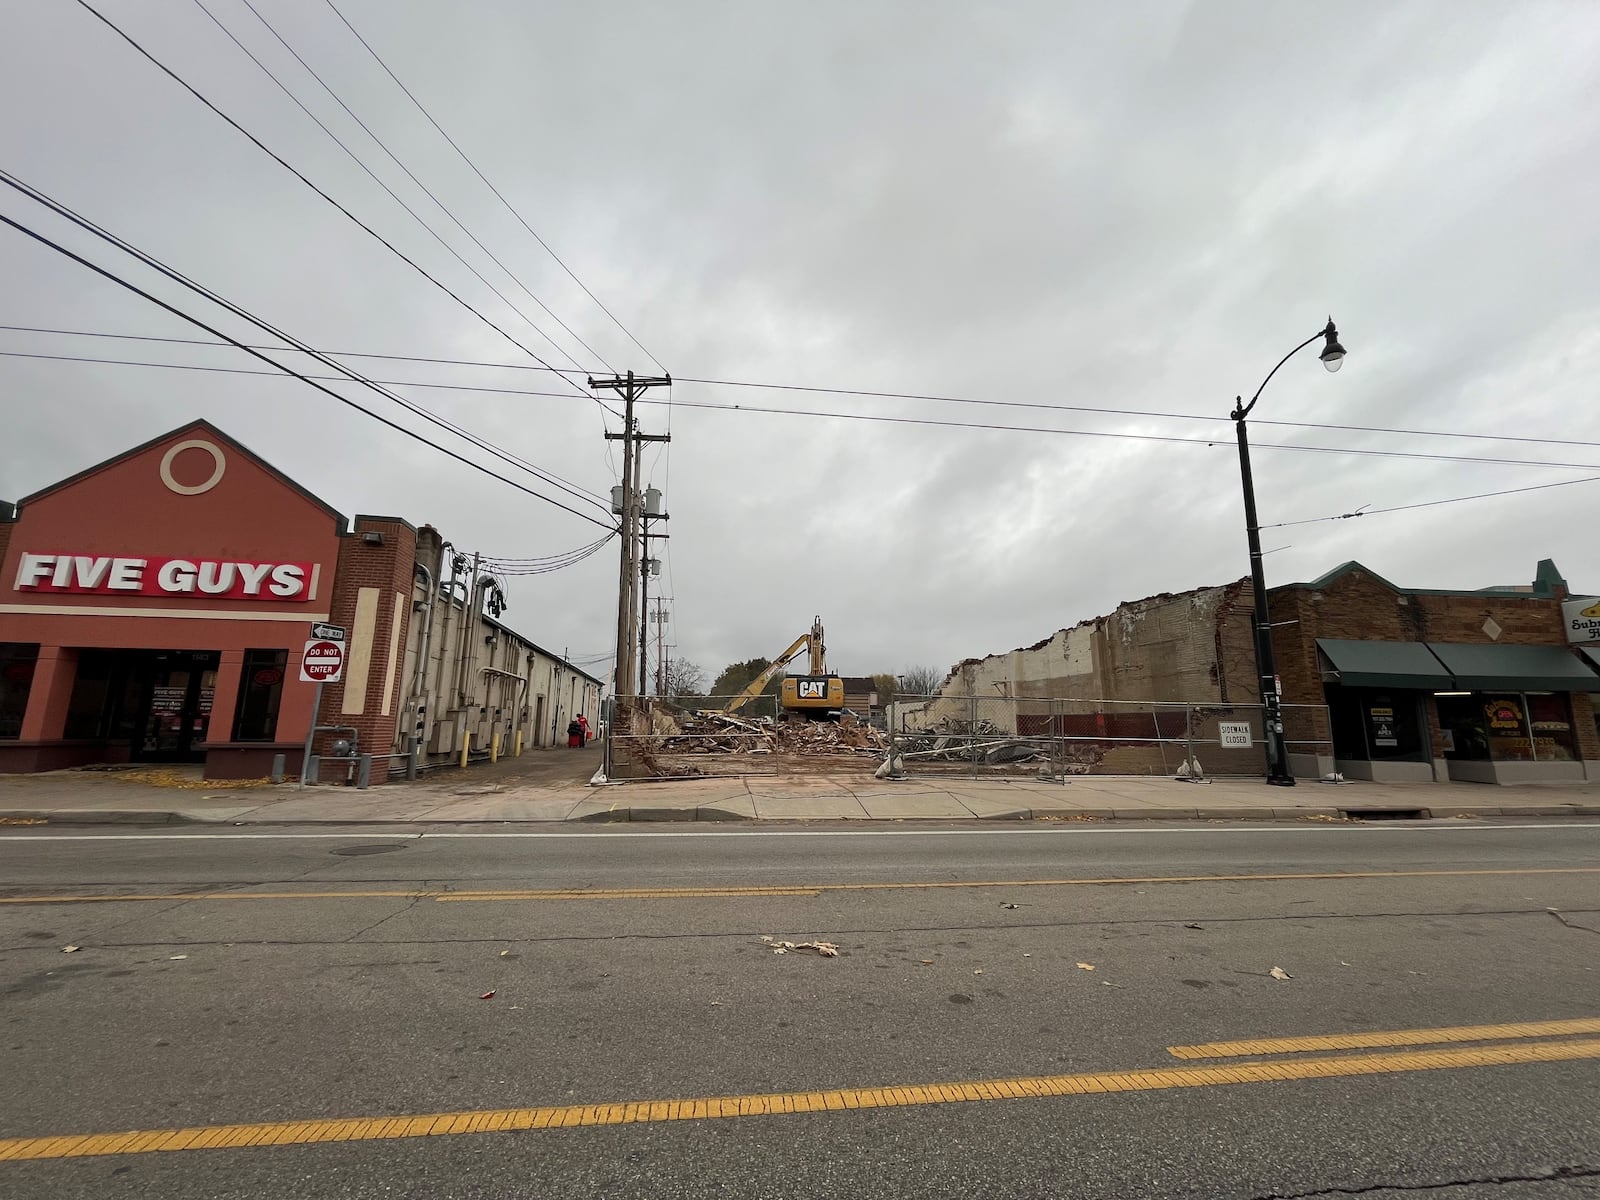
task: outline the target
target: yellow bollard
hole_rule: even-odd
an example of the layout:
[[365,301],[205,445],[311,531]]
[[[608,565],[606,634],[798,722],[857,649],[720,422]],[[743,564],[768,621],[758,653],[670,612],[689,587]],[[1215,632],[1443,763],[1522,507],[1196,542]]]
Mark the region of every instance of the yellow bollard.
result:
[[523,733],[520,729],[516,732],[515,741],[514,757],[521,757],[523,750]]
[[497,763],[500,751],[501,741],[501,733],[497,730],[492,734],[490,752],[491,763]]
[[459,766],[463,769],[467,766],[472,736],[470,731],[465,731],[460,754]]

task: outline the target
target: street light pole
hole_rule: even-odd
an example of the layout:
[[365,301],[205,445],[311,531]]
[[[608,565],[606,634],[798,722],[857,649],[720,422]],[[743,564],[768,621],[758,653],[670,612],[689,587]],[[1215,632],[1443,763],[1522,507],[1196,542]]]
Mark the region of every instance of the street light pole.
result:
[[1296,781],[1289,767],[1273,646],[1257,511],[1250,459],[1246,420],[1266,385],[1287,360],[1320,337],[1325,339],[1325,346],[1319,357],[1329,372],[1338,371],[1345,354],[1331,316],[1326,327],[1287,353],[1270,372],[1247,405],[1238,396],[1231,416],[1236,425],[1253,594],[1255,647],[1259,694],[1263,703],[1267,765],[1267,782],[1272,785],[1294,786]]

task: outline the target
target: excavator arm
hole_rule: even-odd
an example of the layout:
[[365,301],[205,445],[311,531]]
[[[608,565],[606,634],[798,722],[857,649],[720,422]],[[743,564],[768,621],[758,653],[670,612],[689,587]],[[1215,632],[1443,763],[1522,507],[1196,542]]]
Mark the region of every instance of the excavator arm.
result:
[[790,647],[781,654],[742,691],[727,704],[722,711],[729,714],[735,713],[751,700],[760,694],[775,674],[803,652],[811,648],[813,640],[813,634],[806,634],[797,639]]

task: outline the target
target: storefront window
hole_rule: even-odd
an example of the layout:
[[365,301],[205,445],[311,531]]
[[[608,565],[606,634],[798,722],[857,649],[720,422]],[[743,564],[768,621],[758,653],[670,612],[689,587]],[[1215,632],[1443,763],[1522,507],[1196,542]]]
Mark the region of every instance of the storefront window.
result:
[[233,737],[235,741],[274,741],[287,664],[287,650],[252,649],[245,652],[243,661]]
[[0,643],[0,739],[11,740],[19,738],[36,665],[39,648],[38,644]]
[[1326,690],[1332,721],[1336,757],[1355,761],[1418,761],[1429,757],[1424,744],[1424,726],[1420,720],[1418,693],[1411,691],[1352,688],[1329,685]]
[[108,736],[118,683],[125,678],[124,664],[114,652],[85,649],[80,655],[62,735],[68,739],[100,739]]
[[1528,693],[1526,697],[1528,714],[1534,739],[1536,757],[1541,761],[1580,761],[1575,738],[1570,696],[1560,693]]
[[1441,725],[1446,737],[1446,759],[1522,762],[1533,761],[1574,761],[1578,759],[1570,699],[1565,693],[1474,693],[1469,695],[1436,697]]

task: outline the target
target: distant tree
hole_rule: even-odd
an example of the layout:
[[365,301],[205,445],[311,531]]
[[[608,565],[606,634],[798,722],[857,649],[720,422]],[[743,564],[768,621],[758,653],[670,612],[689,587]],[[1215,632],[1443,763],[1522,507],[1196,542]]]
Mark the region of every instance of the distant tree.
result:
[[671,698],[701,696],[705,680],[704,671],[696,664],[683,658],[669,658],[666,670],[666,695]]
[[926,696],[936,693],[947,674],[927,665],[916,665],[903,670],[899,677],[899,691],[906,696]]
[[[714,680],[708,695],[712,697],[728,698],[740,692],[770,665],[771,659],[757,657],[728,665]],[[763,690],[763,695],[777,695],[781,688],[782,672],[775,674]]]
[[879,706],[886,706],[894,701],[896,695],[900,688],[899,682],[893,673],[878,673],[871,677],[877,694]]

